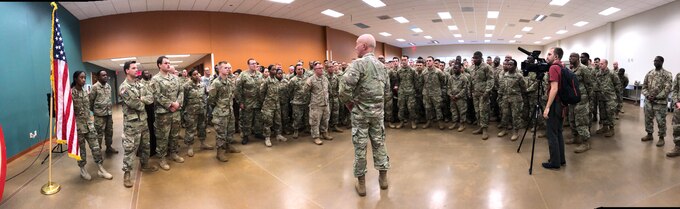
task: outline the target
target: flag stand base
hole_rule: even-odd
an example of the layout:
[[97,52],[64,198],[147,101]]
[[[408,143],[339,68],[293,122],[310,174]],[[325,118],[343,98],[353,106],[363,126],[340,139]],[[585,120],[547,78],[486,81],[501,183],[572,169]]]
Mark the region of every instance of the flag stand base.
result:
[[44,195],[50,195],[55,194],[59,192],[61,187],[60,185],[54,182],[49,182],[44,185],[43,185],[41,189],[41,193]]

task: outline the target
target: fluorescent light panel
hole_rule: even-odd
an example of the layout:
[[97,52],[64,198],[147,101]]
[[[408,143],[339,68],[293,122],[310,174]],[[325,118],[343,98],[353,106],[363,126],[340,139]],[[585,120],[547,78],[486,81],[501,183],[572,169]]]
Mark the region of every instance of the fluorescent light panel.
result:
[[295,0],[270,0],[271,2],[282,3],[289,4],[293,2]]
[[514,38],[520,38],[524,35],[518,35],[520,34],[516,35],[515,34]]
[[439,17],[443,20],[448,19],[452,19],[452,17],[450,13],[448,12],[439,12],[437,13]]
[[412,43],[408,43],[410,44],[408,45],[415,46],[415,44],[411,42]]
[[509,43],[515,43],[517,41],[515,40],[510,40]]
[[542,21],[548,16],[542,15],[536,15],[534,19],[532,20],[537,21]]
[[488,11],[487,16],[487,18],[495,19],[498,18],[499,14],[499,11]]
[[424,36],[424,38],[428,39],[432,39],[432,37],[430,36]]
[[557,34],[563,34],[569,32],[566,30],[560,30],[555,33]]
[[558,6],[563,6],[568,2],[570,1],[568,0],[553,0],[548,4]]
[[492,37],[492,34],[485,34],[485,37],[489,38]]
[[576,23],[575,22],[574,26],[581,27],[589,23],[589,22],[584,21],[580,21]]
[[533,28],[531,27],[524,27],[522,30],[522,31],[527,32],[531,31]]
[[458,30],[458,27],[455,25],[449,25],[448,28],[450,30]]
[[484,40],[485,43],[490,43],[490,40]]
[[400,42],[405,42],[405,39],[395,39]]
[[464,43],[464,40],[458,40],[459,43]]
[[551,39],[551,37],[549,36],[547,36],[542,39],[547,40]]
[[191,55],[187,54],[182,54],[178,55],[166,55],[166,57],[171,58],[177,58],[188,57]]
[[363,0],[363,2],[364,2],[371,6],[375,8],[378,8],[386,6],[386,4],[379,0]]
[[411,30],[416,33],[420,33],[424,31],[423,30],[419,28],[415,27],[417,28],[412,28]]
[[605,16],[607,16],[617,12],[621,10],[620,9],[615,7],[609,7],[609,8],[604,10],[597,14],[599,14]]
[[453,36],[459,38],[463,36],[460,34],[453,34]]
[[338,12],[330,9],[326,9],[328,10],[325,10],[321,12],[322,14],[336,18],[343,16],[344,14]]
[[541,42],[542,41],[538,41],[534,42],[534,44],[540,44]]
[[486,27],[486,30],[495,30],[495,25],[486,25],[485,29]]
[[409,22],[406,18],[399,16],[401,17],[397,17],[393,18],[395,20],[400,23],[407,23]]
[[134,60],[137,58],[135,57],[127,57],[125,58],[119,58],[111,59],[111,61],[121,61],[130,60]]
[[381,35],[387,37],[391,36],[392,34],[385,32],[380,32],[382,33],[378,33]]

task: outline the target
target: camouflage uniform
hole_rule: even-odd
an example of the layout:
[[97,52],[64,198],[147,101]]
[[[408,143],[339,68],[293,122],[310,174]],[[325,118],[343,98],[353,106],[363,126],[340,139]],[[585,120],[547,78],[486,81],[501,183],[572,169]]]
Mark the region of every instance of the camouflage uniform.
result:
[[[397,73],[398,87],[398,99],[399,119],[403,122],[407,121],[407,120],[416,122],[417,118],[417,107],[415,95],[416,71],[408,66],[404,66],[399,69]],[[406,117],[408,112],[408,118]]]
[[499,80],[503,76],[505,72],[500,65],[495,67],[494,66],[490,66],[492,70],[494,79],[494,83],[490,95],[489,113],[491,118],[494,118],[502,122],[502,118],[503,104],[501,96],[501,92]]
[[[677,109],[676,104],[676,103],[680,102],[680,73],[676,74],[676,75],[671,88],[673,104],[672,107],[675,109],[673,113],[672,124],[672,128],[673,140],[676,148],[680,148],[680,110]],[[664,121],[665,123],[665,119],[664,117]]]
[[450,101],[450,110],[452,114],[452,122],[461,124],[466,122],[467,106],[468,94],[469,90],[468,86],[469,82],[467,76],[460,74],[450,73],[448,80],[449,80],[447,92],[449,98],[453,98]]
[[122,144],[124,149],[123,167],[122,170],[126,172],[133,170],[132,164],[136,153],[141,149],[140,156],[140,161],[142,167],[148,163],[150,152],[150,148],[149,127],[147,123],[147,114],[144,106],[153,104],[154,98],[148,86],[144,86],[141,82],[126,80],[119,86],[119,93],[122,99],[122,110],[124,117],[124,128]]
[[[530,71],[528,75],[525,79],[527,84],[526,94],[525,111],[526,109],[525,121],[527,122],[527,126],[531,126],[533,128],[534,123],[538,123],[536,126],[541,127],[544,125],[541,120],[543,111],[542,107],[546,104],[538,101],[538,96],[536,92],[539,90],[539,85],[538,81],[536,77],[536,73]],[[536,105],[539,105],[539,110],[541,115],[537,116],[540,118],[535,118],[535,109]],[[543,76],[546,77],[546,75]],[[539,92],[542,93],[544,92]]]
[[466,116],[468,124],[477,124],[477,121],[472,93],[471,90],[472,83],[471,78],[472,80],[471,74],[467,72],[467,68],[462,74],[463,75],[467,78],[468,83],[467,84],[468,91],[467,96],[467,112]]
[[[606,68],[604,69],[600,69],[596,75],[596,82],[599,89],[598,96],[600,119],[602,121],[602,125],[610,127],[608,128],[613,128],[614,124],[614,116],[616,108],[616,95],[619,94],[620,88],[620,83],[617,76],[610,70]],[[664,99],[665,102],[665,96]]]
[[510,103],[504,100],[504,98],[506,91],[507,85],[505,85],[505,78],[507,71],[500,70],[503,72],[497,74],[495,78],[495,85],[494,85],[497,90],[497,99],[498,107],[500,112],[498,113],[499,129],[504,128],[512,129],[512,126],[510,125],[512,119]]
[[80,155],[81,159],[77,161],[79,167],[84,167],[87,163],[86,141],[89,146],[96,164],[102,164],[103,161],[100,149],[100,145],[94,125],[94,123],[91,119],[90,114],[90,108],[88,94],[85,90],[78,90],[75,88],[71,88],[71,92],[73,101],[73,109],[76,121],[78,144],[80,151]]
[[644,107],[645,125],[645,131],[649,134],[653,134],[653,119],[656,118],[660,138],[664,138],[666,131],[666,118],[665,120],[666,112],[667,98],[671,90],[672,74],[663,68],[659,70],[653,69],[648,72],[645,77],[642,86],[642,95],[648,98],[652,96],[656,99],[652,100],[646,99]]
[[627,86],[629,85],[629,80],[627,76],[625,75],[618,75],[618,71],[617,74],[621,83],[621,85],[620,89],[621,89],[617,102],[617,113],[621,112],[623,105],[623,95]]
[[233,107],[233,102],[235,86],[234,81],[228,78],[217,77],[217,78],[213,80],[209,88],[208,104],[213,105],[213,116],[212,123],[214,124],[216,135],[216,143],[217,149],[227,149],[228,144],[233,142],[233,135],[235,131],[235,117],[232,109]]
[[[599,103],[598,95],[600,91],[599,85],[597,81],[593,81],[592,90],[590,91],[594,93],[588,96],[590,96],[590,113],[592,116],[592,121],[596,121],[598,117],[597,118],[598,112],[598,101]],[[595,78],[598,72],[596,68],[588,66],[588,69],[593,78]]]
[[472,82],[471,88],[476,115],[478,123],[481,128],[488,128],[489,112],[489,96],[494,84],[493,72],[490,66],[483,62],[479,65],[472,65],[471,84]]
[[330,112],[329,105],[329,82],[327,78],[323,75],[319,77],[315,75],[305,81],[306,88],[311,94],[309,105],[309,123],[311,127],[311,132],[312,138],[320,138],[320,133],[322,134],[327,133],[328,129],[328,124]]
[[330,112],[329,127],[336,127],[339,123],[339,113],[341,106],[338,96],[339,90],[339,79],[337,75],[335,74],[327,74],[326,76],[328,81],[329,81],[328,89],[329,103]]
[[184,140],[185,144],[190,146],[194,144],[194,138],[197,136],[201,142],[205,142],[206,132],[206,104],[204,99],[205,97],[205,88],[201,82],[195,83],[189,81],[183,85],[184,96],[183,113],[185,125],[185,138]]
[[298,131],[306,127],[307,122],[309,117],[309,98],[310,94],[305,88],[305,79],[298,76],[296,76],[291,79],[290,84],[290,91],[292,94],[292,102],[291,100],[292,108],[292,125],[295,131]]
[[180,122],[181,120],[180,109],[174,112],[169,111],[171,103],[176,102],[182,105],[184,97],[181,84],[180,83],[180,78],[170,74],[163,76],[160,72],[152,77],[151,82],[151,89],[153,89],[153,93],[155,104],[155,121],[154,125],[157,139],[157,155],[162,158],[170,154],[177,154],[179,149],[178,140],[180,140],[179,132],[181,127]]
[[423,90],[424,82],[423,71],[417,71],[416,69],[415,88],[415,95],[417,107],[416,115],[417,115],[419,121],[422,121],[427,120],[425,112],[425,107],[423,98]]
[[[390,90],[384,98],[384,103],[383,105],[385,109],[384,112],[385,116],[384,118],[386,122],[392,122],[393,117],[392,112],[392,91]],[[390,68],[385,68],[384,74],[385,73],[387,78],[390,79],[392,73]]]
[[384,112],[384,97],[390,89],[390,85],[383,66],[375,57],[373,53],[368,53],[351,63],[341,81],[340,98],[343,104],[353,101],[352,116],[352,140],[355,152],[354,169],[354,177],[364,176],[367,172],[366,167],[367,162],[366,157],[368,141],[371,142],[375,170],[387,171],[390,167],[389,158],[385,143]]
[[442,108],[441,110],[442,103],[441,90],[442,86],[445,86],[446,79],[446,75],[441,71],[435,68],[427,68],[423,73],[423,93],[422,91],[423,99],[423,103],[425,107],[426,115],[427,120],[441,121],[443,118]]
[[283,134],[282,133],[281,114],[281,110],[279,98],[282,85],[286,83],[279,81],[277,78],[269,76],[271,77],[265,79],[260,88],[260,94],[263,99],[262,110],[261,109],[262,120],[264,124],[263,129],[263,135],[266,137],[270,137],[273,131],[275,136]]
[[282,129],[283,132],[288,133],[292,129],[291,122],[291,107],[290,103],[292,96],[290,90],[290,82],[287,78],[282,78],[279,83],[279,106],[281,110],[280,113],[281,117]]
[[248,70],[242,72],[237,80],[236,95],[237,98],[243,106],[243,108],[240,113],[240,118],[241,130],[244,137],[248,137],[254,133],[257,134],[262,131],[262,123],[260,115],[262,105],[261,100],[261,96],[259,90],[261,85],[264,81],[263,75],[258,71],[251,72]]
[[571,69],[574,74],[578,80],[579,84],[579,90],[581,93],[581,100],[578,104],[568,106],[569,110],[569,123],[574,137],[581,137],[582,142],[587,142],[590,137],[590,125],[591,121],[590,106],[590,95],[593,94],[592,90],[593,82],[595,82],[592,75],[585,65],[580,64],[579,62],[578,66],[572,66]]
[[92,86],[91,91],[89,95],[89,105],[90,109],[94,114],[94,124],[97,134],[96,138],[101,146],[102,138],[104,138],[105,144],[110,150],[112,145],[113,126],[112,117],[111,87],[108,83],[103,86],[99,81]]
[[499,84],[499,91],[503,91],[498,93],[503,95],[503,101],[505,107],[506,105],[505,111],[507,111],[500,114],[509,121],[512,120],[512,122],[507,124],[506,128],[509,130],[511,129],[518,130],[524,127],[524,110],[524,105],[522,99],[522,95],[525,91],[527,86],[526,82],[523,76],[518,72],[510,73],[512,72],[507,72],[503,74],[503,78]]

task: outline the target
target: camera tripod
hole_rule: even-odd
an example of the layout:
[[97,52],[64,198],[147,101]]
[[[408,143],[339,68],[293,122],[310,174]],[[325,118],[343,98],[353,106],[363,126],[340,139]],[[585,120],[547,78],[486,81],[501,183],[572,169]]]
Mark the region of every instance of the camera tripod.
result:
[[[537,125],[539,121],[539,117],[542,117],[542,113],[540,103],[542,94],[544,90],[543,85],[543,73],[536,73],[537,86],[538,85],[536,92],[536,102],[532,111],[530,117],[529,123],[532,124],[533,131],[532,136],[532,141],[531,158],[529,171],[529,175],[532,175],[535,147],[536,137],[536,133],[538,130]],[[522,146],[527,133],[531,129],[527,126],[517,149],[517,153],[519,153]]]

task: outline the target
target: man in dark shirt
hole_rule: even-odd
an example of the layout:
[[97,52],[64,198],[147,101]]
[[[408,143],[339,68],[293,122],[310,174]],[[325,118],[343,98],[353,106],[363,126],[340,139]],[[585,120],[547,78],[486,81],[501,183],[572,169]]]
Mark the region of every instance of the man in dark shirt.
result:
[[559,98],[557,95],[559,88],[559,83],[561,79],[561,68],[565,66],[560,62],[563,55],[563,51],[560,47],[550,48],[546,59],[551,66],[548,73],[549,83],[546,94],[548,95],[547,103],[542,116],[546,119],[546,131],[549,147],[550,159],[546,162],[542,163],[542,167],[549,169],[559,169],[561,165],[565,165],[566,163],[565,159],[564,142],[562,132],[563,120],[562,107]]

